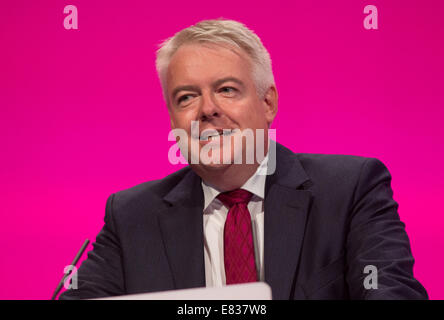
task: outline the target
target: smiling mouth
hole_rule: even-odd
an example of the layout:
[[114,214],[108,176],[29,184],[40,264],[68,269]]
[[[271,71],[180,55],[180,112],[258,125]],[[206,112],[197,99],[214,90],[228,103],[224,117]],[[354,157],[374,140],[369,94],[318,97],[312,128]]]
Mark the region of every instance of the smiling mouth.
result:
[[220,138],[218,137],[229,136],[236,132],[237,129],[218,129],[216,130],[206,130],[203,132],[202,133],[199,138],[200,141],[210,141]]

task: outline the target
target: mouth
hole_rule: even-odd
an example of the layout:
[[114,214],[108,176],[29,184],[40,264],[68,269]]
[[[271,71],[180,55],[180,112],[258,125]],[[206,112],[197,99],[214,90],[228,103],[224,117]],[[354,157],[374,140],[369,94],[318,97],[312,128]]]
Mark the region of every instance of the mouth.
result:
[[211,141],[221,138],[219,137],[229,136],[236,132],[239,129],[208,129],[203,131],[202,132],[199,137],[200,142],[201,141]]

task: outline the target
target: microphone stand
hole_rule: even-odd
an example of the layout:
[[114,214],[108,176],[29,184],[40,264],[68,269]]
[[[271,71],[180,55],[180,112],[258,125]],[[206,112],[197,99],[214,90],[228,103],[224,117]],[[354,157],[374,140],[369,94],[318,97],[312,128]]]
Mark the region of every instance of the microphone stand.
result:
[[[55,291],[52,296],[51,300],[55,300],[58,294],[62,288],[67,277],[72,273],[72,269],[67,272],[66,272],[61,280],[58,285]],[[75,257],[72,263],[70,264],[73,266],[75,266],[80,258],[82,256],[90,241],[87,238]]]

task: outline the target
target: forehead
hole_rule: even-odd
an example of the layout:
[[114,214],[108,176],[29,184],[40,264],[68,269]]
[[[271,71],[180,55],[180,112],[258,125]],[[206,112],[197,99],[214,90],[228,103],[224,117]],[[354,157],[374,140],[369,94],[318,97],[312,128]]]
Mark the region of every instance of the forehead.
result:
[[241,50],[232,46],[224,44],[216,44],[205,43],[201,44],[187,44],[180,47],[174,54],[171,59],[167,72],[167,86],[170,88],[177,85],[191,84],[197,84],[200,82],[215,81],[221,78],[230,77],[235,77],[241,80],[246,81],[250,80],[251,72],[251,60],[247,54]]

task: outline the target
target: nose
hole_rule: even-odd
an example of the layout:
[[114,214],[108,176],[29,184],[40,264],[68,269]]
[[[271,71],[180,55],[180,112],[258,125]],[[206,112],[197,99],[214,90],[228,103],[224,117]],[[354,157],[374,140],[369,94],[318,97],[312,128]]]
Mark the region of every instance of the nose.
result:
[[199,116],[199,120],[203,122],[206,121],[210,121],[221,116],[221,110],[219,106],[212,95],[209,93],[202,93],[201,106],[200,105]]

